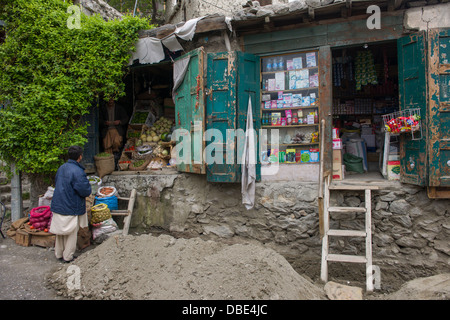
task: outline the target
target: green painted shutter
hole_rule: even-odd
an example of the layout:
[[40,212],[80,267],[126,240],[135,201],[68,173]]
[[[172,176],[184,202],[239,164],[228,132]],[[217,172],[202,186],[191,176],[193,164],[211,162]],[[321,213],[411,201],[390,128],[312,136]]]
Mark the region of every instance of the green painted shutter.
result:
[[[226,145],[227,133],[236,129],[236,63],[236,57],[234,52],[228,53],[211,53],[207,55],[207,72],[206,125],[207,132],[215,136],[206,136],[206,143],[205,158],[207,165],[207,180],[213,182],[237,182],[235,160],[231,161],[230,157],[236,157],[234,146]],[[231,164],[226,162],[232,162]]]
[[[188,53],[179,58],[180,59],[190,56],[188,68],[183,81],[174,94],[175,100],[175,120],[177,129],[183,129],[190,134],[190,140],[189,151],[185,148],[180,150],[179,159],[184,159],[185,154],[182,152],[190,152],[189,158],[186,162],[180,160],[177,165],[177,169],[183,172],[187,172],[205,174],[206,170],[202,155],[204,144],[203,135],[205,127],[204,114],[205,116],[204,97],[204,73],[203,69],[204,63],[204,52],[203,48],[199,48]],[[177,138],[179,143],[181,138]]]
[[[207,180],[211,182],[241,182],[241,169],[239,157],[241,153],[242,141],[235,129],[243,129],[245,132],[249,95],[252,99],[254,126],[257,133],[260,127],[259,76],[259,58],[252,55],[239,52],[226,52],[222,53],[209,53],[207,59],[207,69],[206,126],[207,132],[213,134],[215,138],[207,135],[205,158],[207,165]],[[257,164],[257,178],[260,179],[260,166]]]
[[410,135],[406,134],[401,134],[400,146],[401,164],[401,182],[424,186],[427,182],[427,168],[426,157],[427,147],[426,143],[427,129],[427,94],[426,63],[427,59],[426,55],[425,36],[425,32],[421,32],[400,38],[397,43],[398,51],[399,87],[399,96],[400,110],[404,110],[414,108],[420,108],[422,121],[422,139],[418,140],[412,140]]
[[[255,144],[257,155],[256,155],[258,163],[256,167],[256,180],[260,182],[261,178],[260,154],[259,149],[259,135],[261,127],[261,113],[260,90],[260,58],[251,54],[242,52],[238,52],[238,74],[237,93],[238,109],[237,128],[245,131],[247,118],[249,97],[251,97],[252,106],[253,126],[255,133],[256,140]],[[237,147],[237,153],[238,157],[243,153],[243,141],[238,140]],[[238,166],[238,176],[241,177],[241,166]],[[242,136],[238,136],[238,138],[245,138]]]
[[437,186],[446,187],[450,186],[450,29],[431,29],[428,33],[428,38],[429,70],[428,74],[429,96],[429,118],[428,122],[429,152],[429,186]]

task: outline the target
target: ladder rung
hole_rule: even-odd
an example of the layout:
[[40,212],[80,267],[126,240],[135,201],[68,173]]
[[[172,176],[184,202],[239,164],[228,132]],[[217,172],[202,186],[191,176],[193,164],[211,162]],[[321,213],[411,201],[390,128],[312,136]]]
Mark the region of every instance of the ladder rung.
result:
[[366,257],[362,256],[349,255],[333,254],[328,254],[327,257],[327,261],[343,262],[358,263],[366,263],[367,261]]
[[330,236],[341,236],[360,237],[366,237],[366,233],[365,231],[353,230],[341,230],[331,229],[326,233]]
[[329,207],[328,210],[330,212],[359,212],[364,213],[366,212],[366,208],[362,207]]
[[330,190],[378,190],[381,188],[378,186],[360,185],[350,185],[334,184],[330,184],[328,188]]

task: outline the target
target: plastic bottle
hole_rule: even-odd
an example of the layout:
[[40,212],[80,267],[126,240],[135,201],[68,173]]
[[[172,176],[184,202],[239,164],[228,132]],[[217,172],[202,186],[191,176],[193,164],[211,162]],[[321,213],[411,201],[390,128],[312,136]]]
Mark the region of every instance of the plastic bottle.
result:
[[271,58],[270,57],[267,61],[266,67],[266,71],[269,72],[273,71],[275,69],[273,68],[274,60]]

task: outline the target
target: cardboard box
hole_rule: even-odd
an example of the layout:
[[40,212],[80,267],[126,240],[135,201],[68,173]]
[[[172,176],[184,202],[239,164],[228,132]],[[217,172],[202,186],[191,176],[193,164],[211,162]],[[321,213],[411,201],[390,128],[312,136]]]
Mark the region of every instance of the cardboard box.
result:
[[335,180],[343,180],[344,178],[344,173],[345,167],[343,164],[343,153],[342,149],[333,149],[332,156],[332,178]]
[[333,162],[332,173],[332,179],[335,180],[343,180],[343,175],[344,169],[343,171],[344,166],[341,164],[340,164]]
[[398,154],[389,154],[388,157],[388,161],[399,161],[400,159],[400,155]]
[[388,175],[388,180],[400,180],[400,161],[388,161],[387,171]]
[[342,143],[342,139],[338,138],[340,139],[333,139],[333,147],[331,148],[336,149],[341,149],[343,148]]
[[334,149],[332,153],[332,160],[333,164],[335,163],[341,165],[343,161],[343,154],[342,149]]

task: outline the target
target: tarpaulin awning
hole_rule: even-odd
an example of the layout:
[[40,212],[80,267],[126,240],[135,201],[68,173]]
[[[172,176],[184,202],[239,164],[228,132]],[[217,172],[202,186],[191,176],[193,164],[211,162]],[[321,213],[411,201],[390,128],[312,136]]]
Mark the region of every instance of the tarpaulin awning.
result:
[[198,21],[205,17],[200,17],[187,21],[182,27],[177,27],[173,33],[162,39],[160,39],[153,37],[140,38],[136,44],[136,51],[134,51],[128,65],[132,65],[135,60],[139,60],[139,64],[151,64],[160,62],[165,59],[163,45],[172,51],[178,51],[183,49],[177,38],[188,41],[192,40],[195,34],[195,31]]

